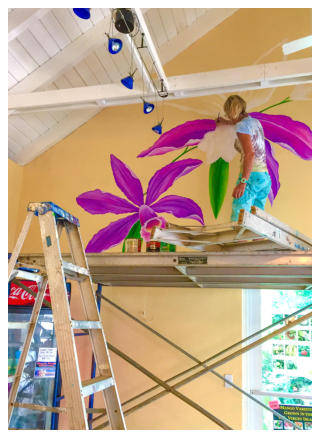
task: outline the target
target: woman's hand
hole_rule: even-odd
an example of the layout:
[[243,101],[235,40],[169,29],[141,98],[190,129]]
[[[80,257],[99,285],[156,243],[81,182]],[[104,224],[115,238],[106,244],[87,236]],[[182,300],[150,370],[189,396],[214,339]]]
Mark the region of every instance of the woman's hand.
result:
[[232,194],[233,198],[238,198],[242,197],[245,191],[246,185],[245,183],[239,183],[234,189]]

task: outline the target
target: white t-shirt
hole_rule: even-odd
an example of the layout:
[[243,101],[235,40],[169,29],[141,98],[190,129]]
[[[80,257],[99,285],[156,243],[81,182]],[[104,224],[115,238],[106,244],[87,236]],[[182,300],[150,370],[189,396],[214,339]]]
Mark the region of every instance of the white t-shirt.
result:
[[[255,156],[253,164],[252,171],[267,172],[266,155],[265,147],[264,132],[261,123],[257,119],[247,116],[235,125],[236,129],[236,132],[241,133],[248,134],[251,136],[251,140],[254,150]],[[243,163],[244,153],[240,142],[237,138],[235,148],[237,151],[241,153],[241,172],[243,169]]]

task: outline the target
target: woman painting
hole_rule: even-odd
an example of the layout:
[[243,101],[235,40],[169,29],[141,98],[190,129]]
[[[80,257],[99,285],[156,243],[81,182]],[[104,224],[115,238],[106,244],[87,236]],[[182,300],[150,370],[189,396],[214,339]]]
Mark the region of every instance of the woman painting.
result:
[[230,95],[224,104],[224,111],[229,120],[219,117],[216,120],[217,126],[222,125],[235,125],[237,137],[235,144],[235,149],[241,153],[240,174],[232,194],[233,198],[232,207],[231,221],[237,221],[240,209],[250,210],[253,205],[263,210],[271,187],[271,180],[267,169],[264,134],[261,124],[257,119],[250,117],[246,111],[246,103],[239,95]]

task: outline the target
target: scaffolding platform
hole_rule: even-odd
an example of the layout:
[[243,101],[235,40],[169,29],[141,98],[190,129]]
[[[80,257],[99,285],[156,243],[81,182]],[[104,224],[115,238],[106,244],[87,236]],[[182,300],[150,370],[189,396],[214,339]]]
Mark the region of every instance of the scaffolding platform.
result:
[[[130,253],[112,253],[86,254],[93,283],[109,286],[138,287],[174,287],[209,288],[258,289],[275,289],[298,290],[310,289],[312,282],[312,249],[311,239],[255,207],[250,212],[241,211],[237,222],[213,226],[195,227],[182,227],[169,224],[167,229],[153,229],[153,237],[165,242],[173,243],[191,248],[192,252]],[[43,254],[26,254],[20,256],[18,260],[22,265],[44,267]],[[69,254],[63,254],[64,262],[73,262]],[[194,250],[201,249],[200,253]]]
[[[124,253],[86,254],[93,283],[109,286],[138,287],[170,287],[213,288],[274,289],[301,290],[311,288],[312,278],[312,252],[292,251],[251,251],[246,253],[222,252],[137,253]],[[25,264],[42,266],[44,262],[42,254],[24,254],[19,257],[19,261]],[[63,254],[63,260],[72,262],[70,254]]]
[[165,229],[155,227],[152,231],[152,240],[160,241],[198,250],[203,251],[210,251],[237,252],[257,250],[262,251],[268,250],[289,251],[311,251],[312,247],[311,239],[280,221],[264,211],[256,207],[252,207],[251,212],[245,210],[241,210],[239,216],[238,221],[229,223],[210,226],[189,226],[187,227],[179,226],[168,223]]

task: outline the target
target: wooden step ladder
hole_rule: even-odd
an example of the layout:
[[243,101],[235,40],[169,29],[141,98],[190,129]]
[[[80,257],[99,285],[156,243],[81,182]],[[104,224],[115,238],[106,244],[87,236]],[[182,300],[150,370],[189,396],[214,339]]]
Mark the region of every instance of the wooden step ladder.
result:
[[[16,402],[19,385],[31,341],[43,300],[47,283],[49,283],[52,312],[60,364],[66,407],[62,408],[46,407],[48,411],[66,412],[70,429],[87,430],[88,425],[84,398],[94,393],[102,391],[105,405],[112,429],[126,429],[124,418],[114,377],[102,324],[96,302],[90,274],[80,235],[78,219],[51,202],[43,202],[28,204],[28,213],[14,250],[9,261],[8,274],[8,282],[17,275],[16,263],[34,215],[38,216],[39,220],[46,270],[41,282],[29,324],[28,332],[15,374],[9,397],[8,419],[9,424],[14,407],[23,407],[29,409],[44,410],[44,406],[30,405],[24,405]],[[74,329],[88,330],[96,363],[97,378],[81,382],[78,360],[74,336]],[[82,321],[72,320],[70,310],[65,281],[65,277],[78,281],[86,319]],[[73,263],[68,263],[62,260],[59,241],[60,233],[65,229],[70,247]]]

